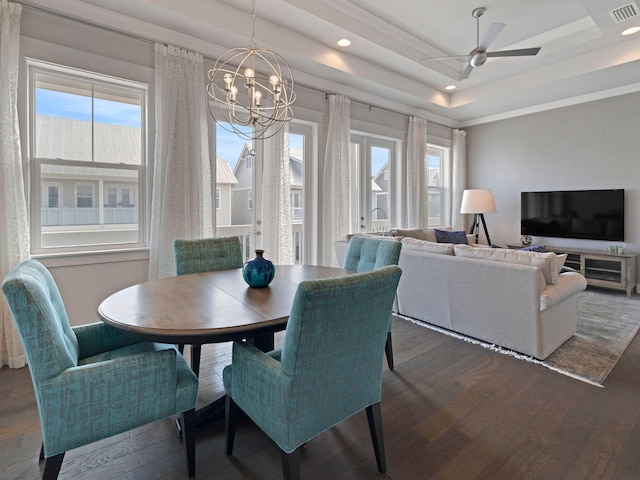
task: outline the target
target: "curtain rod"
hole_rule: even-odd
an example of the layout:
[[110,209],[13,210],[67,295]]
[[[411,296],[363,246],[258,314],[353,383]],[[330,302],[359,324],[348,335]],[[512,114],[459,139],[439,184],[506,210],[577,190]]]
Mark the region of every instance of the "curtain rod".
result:
[[[95,23],[66,14],[54,11],[41,7],[29,4],[19,0],[10,0],[14,3],[20,4],[25,8],[29,9],[79,23],[83,25],[104,30],[111,33],[123,36],[146,43],[167,45],[166,43],[143,36],[133,34],[128,32],[104,25]],[[355,99],[350,97],[351,101],[369,107],[369,109],[376,108],[394,114],[409,118],[410,115],[399,111]],[[310,89],[319,93],[324,93],[326,97],[331,94],[316,87],[304,84],[300,84],[302,87]],[[202,53],[197,52],[207,60],[215,62],[217,60]],[[186,50],[190,50],[183,47],[178,47]],[[436,125],[441,125],[434,122],[430,122]]]

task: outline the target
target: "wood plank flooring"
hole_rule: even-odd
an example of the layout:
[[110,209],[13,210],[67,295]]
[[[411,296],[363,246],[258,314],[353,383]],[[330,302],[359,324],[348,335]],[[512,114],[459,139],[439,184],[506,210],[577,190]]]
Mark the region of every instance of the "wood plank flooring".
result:
[[[396,371],[384,370],[382,408],[388,471],[386,475],[378,475],[364,411],[309,442],[302,453],[302,476],[306,479],[439,479],[443,480],[504,479],[640,479],[640,336],[634,340],[605,382],[605,388],[595,387],[540,367],[461,341],[399,319],[394,319],[393,332]],[[61,472],[60,480],[103,479],[162,480],[187,478],[182,446],[169,419],[67,453]],[[37,459],[41,441],[35,399],[27,369],[0,371],[0,479],[40,479],[40,469]],[[233,457],[224,456],[224,428],[221,422],[206,428],[197,437],[197,479],[281,479],[280,457],[275,446],[251,423],[245,420],[238,429]],[[221,368],[230,361],[229,344],[204,346],[199,401],[202,405],[222,394]]]

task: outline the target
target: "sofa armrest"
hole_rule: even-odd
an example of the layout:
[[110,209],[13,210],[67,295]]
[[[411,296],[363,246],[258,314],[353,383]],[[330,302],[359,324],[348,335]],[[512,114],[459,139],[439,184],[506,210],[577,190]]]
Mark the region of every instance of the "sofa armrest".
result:
[[576,272],[565,272],[558,275],[558,283],[554,285],[547,284],[540,296],[540,308],[542,312],[562,302],[573,295],[574,295],[583,290],[587,287],[586,279],[580,274]]

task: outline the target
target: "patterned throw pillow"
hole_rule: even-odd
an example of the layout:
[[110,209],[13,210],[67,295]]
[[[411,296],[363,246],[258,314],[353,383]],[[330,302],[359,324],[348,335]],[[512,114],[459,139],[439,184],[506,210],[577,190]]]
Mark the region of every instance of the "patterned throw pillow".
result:
[[456,230],[450,231],[438,229],[433,229],[438,243],[442,243],[463,244],[468,245],[466,234],[465,230]]
[[539,252],[543,253],[546,252],[546,245],[531,245],[533,246],[528,246],[520,249],[520,250],[525,251],[530,251]]

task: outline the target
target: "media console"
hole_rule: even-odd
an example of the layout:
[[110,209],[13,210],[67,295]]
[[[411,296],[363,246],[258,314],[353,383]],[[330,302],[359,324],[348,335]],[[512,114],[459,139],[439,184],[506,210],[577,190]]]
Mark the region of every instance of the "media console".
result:
[[[637,254],[633,253],[613,254],[599,251],[564,248],[559,248],[547,246],[546,251],[568,255],[564,265],[581,273],[590,285],[620,290],[624,290],[629,298],[636,287]],[[522,248],[522,245],[508,245],[509,248]]]

